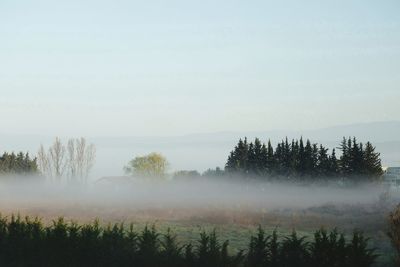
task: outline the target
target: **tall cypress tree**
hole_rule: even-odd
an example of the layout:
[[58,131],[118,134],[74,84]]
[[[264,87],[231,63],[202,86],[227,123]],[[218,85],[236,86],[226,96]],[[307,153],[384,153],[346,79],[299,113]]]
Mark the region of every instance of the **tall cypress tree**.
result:
[[353,137],[351,151],[350,156],[351,154],[351,167],[352,175],[359,175],[363,174],[363,157],[362,144],[357,143],[357,141],[355,137]]
[[330,168],[330,161],[327,151],[328,153],[328,149],[324,148],[321,144],[318,151],[317,170],[317,172],[319,176],[325,177],[329,176]]
[[255,152],[254,145],[251,141],[249,145],[248,144],[247,158],[247,162],[245,165],[245,173],[248,173],[252,175],[257,174],[257,160]]
[[306,158],[304,145],[303,140],[303,139],[301,136],[299,143],[299,163],[297,169],[298,173],[301,175],[303,175],[305,173],[306,169]]
[[298,160],[299,148],[298,141],[293,139],[292,138],[291,147],[291,157],[290,162],[291,160],[290,173],[292,174],[296,174],[298,164]]
[[260,171],[262,175],[264,175],[268,174],[268,149],[264,142],[261,148],[261,167]]
[[240,138],[235,154],[236,162],[235,168],[235,172],[242,173],[242,174],[247,172],[248,168],[247,166],[248,162],[248,152],[249,146],[248,148],[247,138],[245,137],[243,142]]
[[261,175],[263,172],[263,161],[262,148],[263,146],[258,138],[255,138],[254,144],[254,148],[255,166],[254,165],[255,172],[257,175]]
[[351,169],[351,141],[350,144],[346,138],[347,137],[343,137],[342,141],[340,145],[341,154],[340,161],[340,170],[344,176],[345,175],[351,174],[352,170]]
[[274,172],[275,172],[280,175],[282,174],[283,164],[283,148],[282,143],[278,143],[276,148],[275,150],[274,157],[275,161]]
[[380,157],[380,153],[375,152],[375,149],[370,142],[367,142],[366,145],[364,155],[365,166],[366,174],[369,176],[375,177],[379,177],[383,173],[382,168]]
[[267,165],[267,167],[269,174],[273,174],[274,170],[275,172],[275,167],[276,163],[274,150],[271,144],[271,142],[272,141],[268,140],[267,153],[268,157],[266,167]]
[[310,175],[313,173],[314,169],[313,154],[313,149],[310,140],[307,139],[305,148],[304,149],[304,153],[305,161],[304,170],[305,174]]
[[331,156],[329,158],[329,170],[328,175],[331,176],[336,176],[340,174],[338,161],[336,155],[336,150],[334,149],[333,148]]
[[283,162],[284,160],[283,168],[283,172],[285,175],[289,175],[291,171],[291,164],[292,166],[291,158],[292,160],[291,153],[291,147],[288,141],[288,140],[287,136],[283,145]]
[[230,153],[229,157],[228,155],[227,163],[225,165],[225,171],[230,172],[235,172],[237,168],[237,153],[238,147],[236,146]]

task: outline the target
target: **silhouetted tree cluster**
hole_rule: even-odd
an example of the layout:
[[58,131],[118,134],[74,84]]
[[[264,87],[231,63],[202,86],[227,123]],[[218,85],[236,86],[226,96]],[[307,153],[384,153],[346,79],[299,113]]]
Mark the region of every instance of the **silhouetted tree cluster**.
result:
[[93,266],[104,267],[108,266],[175,267],[233,267],[237,266],[250,267],[268,266],[285,267],[314,267],[367,267],[372,265],[377,257],[372,249],[367,248],[368,239],[359,232],[354,232],[352,238],[347,242],[344,236],[334,231],[328,232],[322,229],[316,232],[313,239],[307,241],[305,237],[299,237],[294,231],[291,235],[278,238],[275,230],[270,236],[266,234],[262,228],[258,228],[258,233],[250,238],[248,249],[235,254],[228,253],[228,241],[220,242],[214,230],[210,233],[202,232],[195,244],[180,245],[177,241],[177,236],[168,231],[164,234],[158,233],[154,227],[146,227],[139,233],[133,231],[133,225],[127,231],[121,223],[102,228],[97,221],[93,224],[79,225],[75,223],[66,223],[61,217],[50,226],[43,226],[40,220],[16,217],[12,216],[10,220],[0,216],[0,266],[60,266]]
[[173,175],[173,179],[197,179],[206,177],[209,178],[215,178],[222,177],[225,175],[225,171],[219,167],[217,167],[214,169],[209,168],[209,169],[200,174],[197,170],[182,170],[176,171]]
[[260,227],[256,236],[251,236],[250,242],[244,263],[245,267],[262,267],[266,266],[277,267],[288,267],[319,266],[330,267],[371,266],[377,257],[373,249],[368,248],[368,239],[363,236],[362,232],[355,231],[352,236],[350,242],[347,242],[343,234],[339,234],[336,229],[329,232],[324,229],[320,229],[314,233],[314,238],[308,242],[305,236],[299,237],[294,230],[291,235],[279,239],[275,230],[270,236]]
[[225,175],[225,174],[224,170],[219,167],[214,168],[216,169],[208,169],[202,173],[202,176],[205,177],[221,177]]
[[267,144],[263,143],[257,138],[252,142],[248,143],[247,138],[241,139],[230,154],[226,163],[225,168],[227,172],[240,174],[248,176],[275,176],[298,177],[336,177],[340,176],[345,177],[376,177],[382,175],[382,169],[380,156],[370,142],[367,142],[365,146],[361,143],[357,142],[356,138],[343,138],[340,148],[342,154],[338,160],[335,148],[331,152],[322,145],[315,143],[311,143],[308,139],[304,142],[302,137],[300,140],[293,140],[289,142],[287,138],[281,142],[274,148],[269,140]]
[[196,170],[180,170],[173,173],[173,179],[180,179],[185,178],[183,179],[190,178],[197,178],[201,177],[201,174]]
[[5,152],[0,158],[0,173],[6,175],[15,174],[19,175],[26,174],[38,174],[38,169],[37,162],[36,158],[31,158],[29,153],[24,154],[22,151],[17,154],[13,153],[15,152],[9,153]]

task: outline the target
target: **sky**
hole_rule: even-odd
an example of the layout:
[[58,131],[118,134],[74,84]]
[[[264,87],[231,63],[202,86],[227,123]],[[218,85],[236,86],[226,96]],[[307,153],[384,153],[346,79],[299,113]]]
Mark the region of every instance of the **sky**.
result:
[[372,1],[367,0],[303,1],[237,1],[233,0],[205,1],[131,1],[71,0],[67,1],[41,0],[0,0],[0,117],[2,133],[89,136],[156,136],[225,131],[258,131],[278,129],[292,130],[322,128],[334,125],[387,120],[400,120],[400,0]]

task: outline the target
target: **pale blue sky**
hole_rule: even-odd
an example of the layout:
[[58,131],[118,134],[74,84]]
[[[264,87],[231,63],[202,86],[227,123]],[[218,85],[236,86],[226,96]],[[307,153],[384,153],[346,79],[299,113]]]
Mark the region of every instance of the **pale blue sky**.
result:
[[173,1],[108,1],[0,0],[0,119],[3,133],[32,133],[50,135],[177,135],[196,132],[269,130],[274,129],[299,129],[316,128],[334,125],[382,120],[400,120],[400,1],[332,1]]

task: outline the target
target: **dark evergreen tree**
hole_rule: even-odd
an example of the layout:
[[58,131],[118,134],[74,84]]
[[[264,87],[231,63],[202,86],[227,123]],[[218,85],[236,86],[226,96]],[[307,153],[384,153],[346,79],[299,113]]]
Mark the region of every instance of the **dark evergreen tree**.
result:
[[355,137],[353,137],[351,150],[350,155],[351,160],[350,161],[350,168],[352,171],[352,175],[354,176],[358,176],[363,174],[363,157],[364,159],[362,145],[361,143],[357,143],[357,141]]
[[268,173],[268,149],[264,142],[261,147],[260,164],[260,169],[261,175],[267,175]]
[[291,154],[291,147],[288,141],[288,139],[286,136],[285,142],[283,146],[283,161],[284,161],[283,165],[284,169],[284,173],[285,175],[289,175],[291,172],[291,166],[292,164],[291,159],[292,161]]
[[311,175],[312,175],[314,170],[313,150],[310,140],[307,139],[305,148],[304,149],[304,163],[305,161],[304,169],[304,173],[302,174]]
[[334,149],[333,148],[331,156],[329,158],[329,167],[328,176],[338,176],[340,174],[339,169],[339,164],[336,155],[336,150]]
[[20,152],[16,155],[13,151],[11,154],[4,152],[0,159],[0,173],[4,175],[9,175],[16,174],[20,175],[31,174],[39,174],[37,163],[37,159],[35,158],[31,159],[28,153],[24,154],[23,152]]
[[351,141],[350,144],[346,138],[347,137],[343,137],[342,141],[340,145],[341,154],[340,161],[340,170],[344,176],[352,173],[351,164]]
[[256,175],[257,173],[257,161],[258,161],[255,151],[254,145],[251,141],[248,146],[247,157],[246,163],[245,166],[245,172],[251,175]]
[[303,139],[301,136],[299,143],[299,157],[297,169],[297,173],[300,175],[303,175],[306,171],[306,158],[304,145],[303,140]]
[[299,144],[297,140],[295,142],[294,138],[292,141],[291,148],[291,161],[290,172],[292,175],[296,175],[297,170],[298,172],[299,158]]
[[328,152],[328,149],[324,148],[321,144],[318,151],[318,155],[317,164],[318,175],[322,177],[326,177],[329,176],[331,166],[329,165],[331,164],[330,159],[327,152]]
[[275,164],[273,170],[273,172],[279,174],[277,175],[281,175],[283,174],[284,164],[284,146],[283,141],[282,143],[278,143],[278,144],[275,150],[274,157]]
[[267,169],[269,174],[273,174],[273,172],[275,168],[276,163],[274,150],[271,144],[271,142],[272,141],[268,140],[267,153],[267,158],[266,169]]
[[367,142],[366,145],[364,153],[364,162],[365,162],[364,166],[366,175],[374,177],[377,177],[383,174],[380,156],[380,153],[375,152],[375,149],[370,142]]
[[[263,145],[259,139],[257,138],[255,138],[254,144],[253,149],[254,147],[254,172],[258,175],[262,175],[263,173],[263,159],[264,161],[263,152]],[[265,145],[264,146],[265,148]]]
[[[366,177],[376,177],[382,175],[382,168],[380,160],[380,154],[376,152],[374,147],[368,142],[364,149],[363,143],[358,143],[356,138],[343,138],[340,147],[342,153],[338,161],[335,148],[329,156],[329,150],[322,145],[313,144],[307,139],[305,146],[301,136],[300,140],[293,140],[289,143],[287,138],[278,143],[274,150],[269,140],[267,145],[262,143],[257,137],[253,142],[248,143],[246,137],[243,142],[241,138],[238,143],[230,153],[225,167],[226,173],[233,172],[249,177],[256,176],[275,176],[293,178],[295,179],[301,177],[307,178],[324,177],[335,177],[356,179],[360,179]],[[10,158],[21,158],[21,155],[11,155]]]

